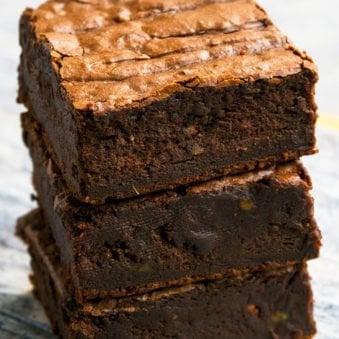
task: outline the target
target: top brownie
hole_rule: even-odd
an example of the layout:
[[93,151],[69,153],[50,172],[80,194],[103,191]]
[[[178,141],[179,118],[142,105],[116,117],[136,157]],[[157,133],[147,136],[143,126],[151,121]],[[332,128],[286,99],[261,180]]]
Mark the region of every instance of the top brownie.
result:
[[316,118],[314,97],[314,86],[317,76],[314,64],[305,54],[298,51],[272,24],[264,10],[251,0],[178,0],[100,1],[50,0],[35,10],[26,10],[21,18],[20,39],[23,51],[19,71],[20,90],[19,98],[32,112],[44,128],[49,149],[62,171],[68,185],[75,196],[83,200],[100,200],[109,197],[120,199],[212,178],[230,173],[237,173],[296,158],[315,151],[314,126]]

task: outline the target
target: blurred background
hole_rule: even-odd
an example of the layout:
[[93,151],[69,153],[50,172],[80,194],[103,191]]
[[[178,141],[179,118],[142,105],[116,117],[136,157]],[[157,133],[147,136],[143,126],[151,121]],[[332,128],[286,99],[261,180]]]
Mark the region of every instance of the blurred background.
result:
[[[315,312],[319,333],[317,338],[334,339],[339,337],[339,232],[337,228],[339,217],[339,91],[339,24],[338,20],[339,0],[257,0],[267,10],[278,27],[293,40],[299,48],[305,50],[313,57],[319,68],[320,79],[317,89],[317,101],[319,105],[318,140],[319,154],[303,160],[313,178],[316,216],[323,233],[323,246],[321,258],[310,263],[310,269],[313,280],[315,300]],[[17,86],[16,71],[20,53],[17,36],[18,20],[21,12],[26,6],[35,7],[43,1],[37,0],[1,0],[0,23],[0,72],[1,76],[0,85],[0,338],[52,338],[39,305],[32,300],[28,278],[29,261],[25,248],[13,235],[15,221],[18,216],[26,212],[34,205],[29,198],[32,192],[31,181],[31,164],[21,138],[19,115],[23,108],[15,103]],[[18,328],[15,335],[12,328]]]

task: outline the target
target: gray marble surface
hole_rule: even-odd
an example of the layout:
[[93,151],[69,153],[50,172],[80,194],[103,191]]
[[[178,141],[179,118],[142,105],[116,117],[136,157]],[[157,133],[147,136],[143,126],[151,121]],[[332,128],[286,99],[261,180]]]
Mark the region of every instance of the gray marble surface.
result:
[[[321,258],[310,263],[310,269],[313,280],[315,303],[315,315],[317,320],[319,333],[317,338],[332,339],[339,338],[339,232],[337,228],[339,216],[339,108],[336,91],[338,87],[336,83],[339,78],[338,62],[339,58],[339,23],[337,18],[339,10],[339,0],[260,0],[259,2],[266,8],[283,31],[293,38],[297,45],[306,50],[313,56],[319,66],[320,80],[317,93],[320,115],[318,134],[318,146],[321,151],[318,155],[303,159],[314,181],[315,213],[323,233],[324,243]],[[52,334],[42,310],[32,297],[29,279],[29,259],[24,246],[13,235],[15,219],[35,205],[29,200],[32,192],[31,182],[31,165],[27,152],[22,143],[19,122],[19,113],[24,109],[15,103],[16,91],[16,69],[20,52],[17,41],[17,28],[19,14],[25,6],[37,6],[41,1],[33,0],[1,0],[0,39],[1,44],[0,61],[1,80],[0,85],[0,250],[0,338],[51,338]]]

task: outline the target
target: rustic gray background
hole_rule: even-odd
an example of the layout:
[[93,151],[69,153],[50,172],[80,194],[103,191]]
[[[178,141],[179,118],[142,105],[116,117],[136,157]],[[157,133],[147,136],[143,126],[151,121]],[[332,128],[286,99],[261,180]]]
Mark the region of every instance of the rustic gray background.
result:
[[[313,277],[315,300],[315,311],[319,332],[317,338],[332,339],[339,338],[339,232],[337,228],[339,217],[339,112],[337,96],[339,76],[339,25],[338,20],[339,0],[261,0],[260,3],[264,6],[281,29],[290,36],[299,47],[306,50],[313,56],[319,67],[320,77],[317,93],[320,115],[318,131],[318,145],[321,151],[318,155],[303,159],[314,180],[314,189],[313,194],[316,200],[316,215],[323,232],[324,244],[321,258],[310,263],[310,270]],[[31,165],[26,150],[22,144],[19,123],[19,113],[24,109],[15,104],[16,90],[16,69],[20,52],[17,41],[17,24],[20,12],[27,6],[35,6],[42,2],[35,0],[1,0],[0,15],[0,41],[1,45],[0,60],[0,144],[0,338],[51,338],[51,334],[40,307],[32,298],[28,279],[29,267],[29,259],[24,246],[13,236],[13,229],[16,217],[30,209],[33,205],[29,199],[32,190],[30,182]]]

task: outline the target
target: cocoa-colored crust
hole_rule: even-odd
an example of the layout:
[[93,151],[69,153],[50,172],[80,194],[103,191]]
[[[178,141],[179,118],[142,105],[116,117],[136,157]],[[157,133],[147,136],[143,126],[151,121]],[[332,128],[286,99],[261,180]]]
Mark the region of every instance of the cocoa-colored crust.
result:
[[23,50],[19,76],[20,80],[19,100],[31,109],[48,134],[50,150],[74,195],[83,200],[111,197],[121,199],[232,173],[237,173],[283,161],[295,159],[302,155],[315,152],[314,126],[315,122],[314,84],[317,79],[315,67],[310,59],[298,50],[274,27],[264,11],[251,0],[219,1],[215,0],[161,1],[107,1],[60,1],[52,0],[35,10],[28,10],[23,14],[20,27],[20,39]]
[[122,201],[108,201],[102,205],[85,204],[75,200],[67,189],[58,169],[52,160],[41,138],[41,126],[28,114],[23,114],[22,119],[26,143],[30,149],[34,164],[34,183],[38,193],[40,205],[61,249],[63,265],[69,269],[80,300],[105,295],[126,295],[166,286],[200,280],[208,275],[212,276],[229,269],[250,267],[272,262],[303,261],[317,256],[320,244],[320,235],[313,217],[313,201],[309,194],[310,181],[301,164],[293,163],[270,169],[236,176],[230,176],[196,185]]
[[201,339],[216,338],[238,339],[257,338],[267,339],[278,338],[312,338],[316,331],[312,313],[313,303],[308,274],[304,265],[270,265],[266,269],[248,270],[234,270],[213,281],[208,280],[198,283],[155,291],[151,293],[125,298],[106,298],[79,305],[69,293],[63,278],[64,274],[57,248],[47,228],[42,225],[36,211],[19,221],[18,230],[28,243],[32,259],[34,292],[44,307],[56,334],[65,339],[86,338],[193,338]]

